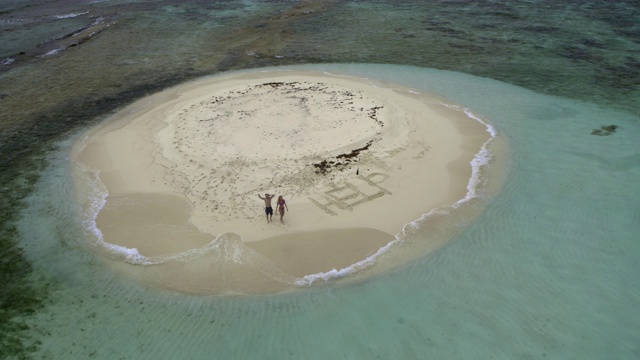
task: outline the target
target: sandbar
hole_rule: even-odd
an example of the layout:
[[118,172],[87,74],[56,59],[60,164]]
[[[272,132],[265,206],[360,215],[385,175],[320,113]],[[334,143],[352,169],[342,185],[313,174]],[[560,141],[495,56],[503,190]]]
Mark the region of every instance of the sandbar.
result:
[[[435,208],[452,205],[466,196],[474,157],[491,137],[485,125],[469,117],[464,110],[435,95],[372,79],[310,71],[273,70],[232,73],[200,79],[167,90],[136,102],[89,131],[74,148],[72,159],[82,167],[79,173],[96,173],[105,192],[104,203],[94,221],[104,243],[135,250],[142,258],[159,259],[208,246],[230,234],[248,249],[261,255],[265,261],[292,278],[345,267],[363,260],[396,238],[406,224]],[[289,210],[281,222],[276,208],[272,223],[266,220],[263,201],[257,195],[266,193],[284,196]]]

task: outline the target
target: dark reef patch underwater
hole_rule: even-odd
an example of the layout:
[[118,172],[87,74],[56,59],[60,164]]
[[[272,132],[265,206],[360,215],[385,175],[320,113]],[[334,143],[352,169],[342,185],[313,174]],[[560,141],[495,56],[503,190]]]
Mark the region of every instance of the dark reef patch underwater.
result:
[[618,129],[618,125],[602,125],[600,129],[596,129],[592,130],[591,134],[594,135],[603,136],[607,136],[613,133]]

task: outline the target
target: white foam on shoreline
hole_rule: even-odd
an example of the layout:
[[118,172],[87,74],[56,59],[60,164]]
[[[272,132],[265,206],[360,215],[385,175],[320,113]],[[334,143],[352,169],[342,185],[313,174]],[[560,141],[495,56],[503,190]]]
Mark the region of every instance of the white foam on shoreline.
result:
[[[481,170],[484,166],[488,165],[492,157],[492,155],[488,148],[489,144],[497,137],[497,131],[494,126],[482,120],[481,117],[475,115],[468,108],[464,108],[462,111],[470,118],[482,124],[486,127],[486,130],[491,136],[482,146],[480,151],[475,155],[471,162],[472,174],[467,185],[467,192],[466,196],[455,203],[454,208],[472,199],[480,197],[479,189],[482,189],[485,180],[481,176]],[[460,110],[460,106],[448,105],[458,110]]]
[[378,249],[376,253],[356,263],[341,269],[333,269],[327,272],[324,272],[307,275],[295,280],[295,286],[309,286],[318,281],[322,281],[326,282],[342,278],[359,273],[375,265],[377,259],[389,251],[394,246],[402,241],[396,236],[394,240],[391,241],[386,245]]
[[88,195],[88,199],[89,205],[86,211],[83,215],[82,222],[83,227],[90,237],[94,239],[96,244],[104,249],[109,253],[115,255],[128,263],[135,264],[143,264],[145,261],[145,257],[139,253],[137,249],[133,248],[129,248],[109,243],[104,241],[104,237],[102,232],[97,225],[97,217],[106,204],[108,196],[108,191],[100,179],[98,170],[91,170],[76,162],[77,166],[81,168],[87,180],[90,184],[92,189]]
[[492,136],[482,146],[480,151],[476,154],[470,163],[472,170],[472,174],[467,185],[467,192],[464,197],[456,202],[449,208],[446,207],[433,209],[419,218],[405,225],[395,239],[379,249],[376,253],[363,260],[342,269],[336,269],[326,272],[310,274],[296,280],[296,285],[301,286],[309,286],[319,281],[324,281],[326,282],[354,275],[373,266],[379,258],[388,252],[395,246],[403,243],[413,229],[419,228],[421,223],[433,216],[438,215],[448,215],[450,211],[475,198],[481,197],[481,191],[486,180],[481,177],[481,171],[484,166],[488,165],[492,155],[488,147],[498,134],[495,127],[473,114],[469,109],[454,105],[442,103],[445,106],[459,111],[463,111],[469,118],[479,122],[486,127],[486,131]]

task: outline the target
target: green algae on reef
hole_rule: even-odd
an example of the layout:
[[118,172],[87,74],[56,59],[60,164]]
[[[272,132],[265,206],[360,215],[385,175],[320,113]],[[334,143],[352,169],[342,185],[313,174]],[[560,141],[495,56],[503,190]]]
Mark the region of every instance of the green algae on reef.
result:
[[44,306],[55,280],[38,272],[23,255],[23,251],[18,245],[18,234],[15,222],[20,211],[24,206],[24,199],[33,189],[40,177],[40,173],[47,165],[46,154],[55,149],[55,141],[70,135],[73,131],[97,121],[118,108],[142,96],[185,80],[184,75],[165,77],[149,85],[140,85],[127,89],[111,97],[99,99],[84,99],[73,104],[61,103],[55,111],[39,115],[32,120],[13,126],[11,130],[0,133],[0,170],[0,199],[0,280],[0,340],[0,359],[9,358],[29,358],[28,354],[37,350],[40,342],[28,336],[28,316],[33,314]]
[[0,341],[0,358],[27,358],[26,353],[35,351],[40,342],[26,336],[25,331],[29,329],[24,317],[32,314],[42,307],[48,293],[48,285],[42,282],[34,272],[31,265],[23,256],[22,251],[16,244],[17,231],[14,222],[14,217],[21,205],[21,201],[30,191],[38,177],[33,171],[26,174],[18,174],[7,169],[0,174],[0,183],[5,184],[0,190],[0,195],[3,200],[0,204],[0,282],[2,286],[0,290]]

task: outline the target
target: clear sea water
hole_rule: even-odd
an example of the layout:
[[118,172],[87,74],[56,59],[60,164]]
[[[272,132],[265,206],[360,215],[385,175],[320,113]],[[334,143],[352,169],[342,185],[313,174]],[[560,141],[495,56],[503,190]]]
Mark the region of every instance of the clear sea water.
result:
[[[0,280],[0,358],[71,359],[299,359],[640,359],[640,111],[640,4],[636,1],[333,1],[311,2],[277,1],[104,1],[7,1],[0,3]],[[279,295],[251,296],[192,296],[147,287],[112,273],[84,243],[67,162],[67,150],[79,133],[130,101],[185,80],[224,71],[280,65],[296,65],[390,80],[437,93],[467,107],[492,122],[510,144],[509,170],[501,194],[491,199],[482,215],[443,247],[389,272],[356,282],[339,282]],[[611,124],[619,127],[608,136],[591,135],[592,131]],[[428,228],[418,234],[428,242]]]

